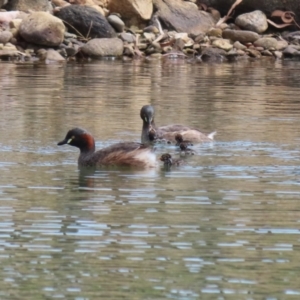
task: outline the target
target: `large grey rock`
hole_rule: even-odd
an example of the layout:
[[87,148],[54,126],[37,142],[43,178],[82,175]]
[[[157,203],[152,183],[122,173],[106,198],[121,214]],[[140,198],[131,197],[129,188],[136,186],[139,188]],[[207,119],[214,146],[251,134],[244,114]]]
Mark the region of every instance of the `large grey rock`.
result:
[[81,48],[82,53],[88,56],[95,57],[116,56],[121,56],[123,53],[123,41],[117,38],[97,38],[91,40]]
[[19,32],[23,39],[28,42],[41,45],[50,46],[57,46],[61,44],[64,37],[65,27],[62,21],[56,17],[48,13],[44,12],[33,12],[25,18],[22,22],[20,26]]
[[235,24],[243,29],[253,31],[257,33],[262,33],[267,30],[268,26],[267,19],[266,15],[261,11],[259,10],[255,10],[255,11],[248,13],[242,14],[237,17],[235,21]]
[[237,41],[244,43],[253,42],[260,38],[260,36],[256,33],[251,31],[237,30],[224,30],[222,35],[224,39],[229,39],[234,42]]
[[157,11],[156,12],[153,19],[157,18],[161,23],[163,27],[169,30],[174,30],[178,32],[185,32],[192,35],[196,36],[202,33],[206,33],[215,23],[215,21],[211,14],[207,13],[207,12],[195,9],[190,3],[184,1],[178,0],[153,0],[154,5]]
[[[236,16],[242,13],[250,12],[254,10],[260,10],[264,12],[268,17],[275,9],[283,9],[286,11],[292,11],[296,14],[296,18],[299,22],[300,18],[300,4],[299,0],[289,0],[285,1],[281,0],[243,0],[235,9],[235,16]],[[226,14],[229,10],[232,5],[236,0],[201,0],[201,2],[216,9],[220,11],[222,16]]]
[[65,24],[69,31],[78,35],[80,33],[83,37],[88,38],[106,38],[115,37],[116,33],[112,26],[108,22],[105,17],[92,7],[76,5],[70,5],[60,9],[56,14],[57,17],[63,20]]
[[51,7],[48,0],[9,0],[5,6],[3,7],[9,11],[13,10],[26,11],[24,12],[33,11],[50,11]]

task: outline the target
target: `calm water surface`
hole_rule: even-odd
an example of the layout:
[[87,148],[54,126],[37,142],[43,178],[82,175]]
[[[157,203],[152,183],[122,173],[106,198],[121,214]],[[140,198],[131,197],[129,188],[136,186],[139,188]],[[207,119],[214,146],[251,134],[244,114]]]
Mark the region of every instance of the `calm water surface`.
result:
[[[300,63],[263,61],[219,65],[189,64],[179,60],[144,62],[101,61],[88,64],[38,65],[1,63],[0,80],[0,168],[0,299],[270,299],[300,299],[300,171],[299,164],[300,152],[299,83]],[[141,125],[139,110],[145,103],[156,106],[156,124],[183,123],[198,127],[204,132],[219,131],[215,143],[195,146],[196,155],[186,158],[186,165],[168,171],[161,167],[148,171],[118,170],[79,171],[77,165],[78,149],[71,147],[56,147],[57,143],[71,127],[82,126],[94,134],[98,149],[119,141],[140,141]],[[177,155],[175,147],[158,146],[157,155],[167,152]]]

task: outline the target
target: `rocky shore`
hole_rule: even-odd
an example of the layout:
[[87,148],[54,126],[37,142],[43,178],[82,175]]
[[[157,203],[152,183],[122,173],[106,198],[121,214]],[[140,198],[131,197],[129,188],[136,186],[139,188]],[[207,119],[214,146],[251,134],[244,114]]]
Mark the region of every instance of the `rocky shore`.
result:
[[0,0],[0,59],[15,61],[42,61],[48,63],[87,59],[98,59],[104,57],[121,57],[128,60],[133,59],[158,59],[164,57],[187,59],[196,61],[213,62],[234,61],[265,57],[273,59],[300,58],[300,30],[297,20],[297,15],[293,12],[269,7],[264,11],[247,7],[243,13],[236,14],[234,10],[243,5],[243,0],[228,2],[228,12],[224,16],[224,0],[221,7],[211,7],[203,2],[195,0],[188,1],[178,0],[61,0]]

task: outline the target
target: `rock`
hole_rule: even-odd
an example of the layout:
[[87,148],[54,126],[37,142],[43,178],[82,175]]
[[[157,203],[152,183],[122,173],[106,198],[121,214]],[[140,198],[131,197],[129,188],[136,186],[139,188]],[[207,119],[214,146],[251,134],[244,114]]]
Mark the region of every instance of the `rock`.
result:
[[204,41],[205,37],[206,37],[205,34],[202,33],[198,35],[194,38],[194,40],[196,43],[200,43]]
[[97,38],[91,40],[81,48],[82,53],[89,56],[94,57],[115,56],[121,56],[123,53],[123,43],[120,39],[116,38]]
[[227,51],[231,50],[233,47],[233,46],[230,42],[229,40],[225,39],[217,39],[213,41],[212,45],[216,47],[224,50]]
[[47,46],[57,46],[61,44],[64,37],[65,27],[62,21],[48,13],[44,12],[33,12],[25,18],[22,22],[20,26],[20,34],[25,41],[36,44]]
[[257,47],[263,47],[265,49],[269,49],[273,48],[277,49],[277,40],[275,38],[269,37],[262,37],[264,38],[260,38],[254,42],[254,45]]
[[153,5],[152,0],[110,0],[107,7],[111,13],[115,12],[121,14],[122,18],[127,26],[135,25],[139,25],[142,21],[149,20],[150,20],[151,17],[153,12]]
[[120,38],[124,41],[130,43],[134,43],[136,40],[135,36],[133,34],[124,32],[120,34]]
[[20,26],[22,22],[22,19],[15,19],[11,21],[10,21],[9,25],[10,29],[11,34],[12,32],[13,37],[17,38],[19,35]]
[[61,62],[66,60],[55,50],[53,49],[44,50],[46,49],[39,49],[37,52],[39,59],[43,61],[46,61],[47,63],[52,62]]
[[261,57],[261,53],[255,49],[247,49],[246,51],[250,57],[259,58]]
[[87,6],[73,5],[62,7],[57,13],[56,11],[56,16],[64,21],[69,31],[78,35],[78,31],[84,38],[108,38],[117,36],[113,28],[108,22],[105,17],[96,10]]
[[103,9],[98,4],[97,6],[93,0],[69,0],[70,3],[74,5],[78,5],[85,6],[93,8],[98,11],[101,15],[105,16],[105,13]]
[[201,54],[201,57],[204,62],[216,62],[220,63],[224,61],[227,61],[226,55],[226,51],[223,50],[218,48],[213,48],[209,47],[205,49],[204,49]]
[[275,50],[274,55],[277,59],[282,59],[283,55],[284,54],[280,51],[276,51]]
[[150,43],[154,41],[156,37],[154,33],[144,32],[143,35],[145,37],[146,41],[148,41]]
[[4,28],[8,27],[9,23],[13,20],[19,17],[21,12],[17,11],[2,12],[4,11],[0,12],[0,19],[1,27]]
[[300,44],[300,31],[293,31],[295,32],[291,32],[285,33],[283,34],[283,38],[291,43],[296,44]]
[[238,49],[237,52],[238,55],[241,56],[245,55],[245,51]]
[[154,5],[157,10],[152,19],[154,23],[156,19],[169,30],[174,30],[178,32],[185,32],[192,35],[196,36],[202,33],[206,33],[210,28],[214,26],[215,21],[211,14],[204,11],[196,10],[194,9],[184,1],[178,0],[153,0]]
[[1,31],[0,34],[0,43],[5,44],[9,42],[13,36],[11,32],[9,31]]
[[107,19],[110,24],[116,31],[117,32],[123,32],[125,27],[125,25],[123,21],[122,21],[120,17],[114,14],[112,14],[108,16]]
[[235,43],[234,41],[233,47],[237,49],[238,50],[243,50],[247,49],[247,47],[239,42],[240,41],[236,41]]
[[290,45],[286,47],[283,51],[283,53],[282,51],[284,57],[289,57],[300,56],[300,52],[298,48],[297,50],[297,47],[292,46],[294,45]]
[[280,50],[280,51],[284,49],[288,46],[288,42],[284,40],[281,40],[277,41],[277,46],[276,50]]
[[219,28],[211,28],[207,33],[207,35],[211,37],[211,36],[220,38],[221,36],[222,38],[222,30]]
[[9,0],[7,4],[5,5],[5,9],[9,11],[17,10],[26,12],[31,11],[50,11],[51,9],[51,5],[50,5],[48,0]]
[[260,53],[264,56],[273,56],[272,52],[268,50],[264,50]]
[[[296,20],[300,21],[300,6],[298,0],[290,0],[286,1],[280,0],[243,0],[240,4],[235,7],[234,11],[236,16],[242,13],[249,12],[256,10],[260,10],[264,12],[268,17],[272,12],[277,9],[284,9],[284,11],[291,11],[295,13]],[[207,5],[208,7],[211,6],[220,11],[221,15],[226,15],[232,5],[236,1],[232,0],[201,0],[200,2]]]
[[229,30],[224,30],[222,35],[224,39],[229,39],[234,42],[237,41],[241,42],[242,43],[246,43],[253,42],[260,38],[260,36],[256,33],[251,31],[237,30],[233,30],[227,29]]
[[242,14],[237,17],[235,21],[235,24],[243,29],[256,32],[257,33],[262,33],[267,30],[268,26],[267,19],[266,15],[261,11],[259,10],[255,10],[255,11],[248,13]]
[[152,25],[148,26],[143,29],[144,32],[149,33],[159,33],[159,31],[157,27]]
[[8,50],[2,49],[4,50],[0,50],[0,58],[2,59],[4,58],[15,57],[19,56],[19,52],[16,50]]

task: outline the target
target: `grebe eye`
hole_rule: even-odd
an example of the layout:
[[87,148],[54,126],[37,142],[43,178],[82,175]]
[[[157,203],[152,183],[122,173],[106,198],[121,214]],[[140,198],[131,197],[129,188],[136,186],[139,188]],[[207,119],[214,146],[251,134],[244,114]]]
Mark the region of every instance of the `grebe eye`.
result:
[[67,144],[70,144],[75,137],[76,136],[72,136],[67,142]]

